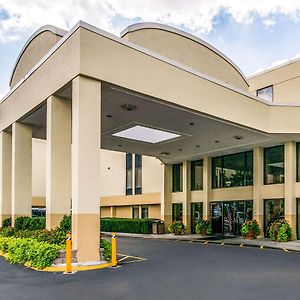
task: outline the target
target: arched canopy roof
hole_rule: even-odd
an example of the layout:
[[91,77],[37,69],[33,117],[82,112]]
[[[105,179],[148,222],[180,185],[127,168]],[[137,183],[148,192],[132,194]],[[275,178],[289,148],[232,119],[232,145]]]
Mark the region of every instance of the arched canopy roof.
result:
[[15,64],[13,68],[9,84],[11,88],[17,84],[30,70],[66,33],[66,31],[51,25],[45,25],[33,33],[29,38],[23,47],[18,56]]
[[234,63],[226,56],[218,50],[203,40],[193,35],[176,28],[162,24],[145,22],[147,23],[139,23],[131,25],[121,32],[121,37],[146,48],[184,64],[198,71],[223,81],[241,89],[248,91],[249,84],[245,76],[235,63]]

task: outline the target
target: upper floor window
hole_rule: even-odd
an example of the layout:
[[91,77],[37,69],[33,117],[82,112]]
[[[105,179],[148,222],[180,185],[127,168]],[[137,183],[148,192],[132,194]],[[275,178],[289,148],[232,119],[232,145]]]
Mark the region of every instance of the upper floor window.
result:
[[300,180],[300,143],[299,141],[296,145],[296,179],[298,183]]
[[192,161],[191,164],[191,190],[202,190],[203,188],[203,160],[198,160],[196,161]]
[[135,194],[142,194],[142,156],[137,154],[135,156]]
[[253,154],[252,150],[247,152],[239,153],[223,156],[212,158],[212,188],[236,187],[241,186],[246,186],[253,185]]
[[279,145],[281,146],[277,146],[264,149],[264,184],[277,184],[284,183],[284,145]]
[[261,89],[258,89],[256,92],[256,96],[261,99],[271,102],[273,101],[273,86],[267,86],[269,87],[265,87]]
[[173,164],[172,167],[172,192],[182,192],[183,188],[182,189],[183,183],[183,164],[181,163],[177,164]]

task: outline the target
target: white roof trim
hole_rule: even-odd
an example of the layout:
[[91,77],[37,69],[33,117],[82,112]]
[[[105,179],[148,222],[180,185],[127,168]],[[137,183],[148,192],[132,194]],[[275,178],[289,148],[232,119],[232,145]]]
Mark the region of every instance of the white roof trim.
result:
[[71,30],[66,33],[59,42],[53,46],[49,51],[14,87],[5,96],[0,103],[0,105],[20,86],[52,55],[62,45],[77,31],[80,27],[100,35],[111,40],[128,47],[136,50],[147,55],[169,64],[175,67],[199,77],[200,77],[238,93],[263,104],[270,106],[291,106],[300,107],[300,104],[276,103],[271,103],[258,98],[249,93],[237,88],[230,85],[220,80],[213,78],[201,73],[194,70],[184,65],[162,56],[154,52],[137,45],[114,35],[96,27],[86,23],[80,20]]
[[205,41],[191,34],[177,28],[171,26],[153,22],[143,22],[139,23],[133,24],[124,29],[120,34],[122,38],[128,33],[144,29],[155,29],[167,31],[184,37],[202,45],[215,53],[229,63],[239,74],[243,79],[248,86],[249,86],[249,84],[246,77],[238,66],[229,58],[220,51]]
[[19,62],[21,57],[30,43],[40,34],[46,31],[49,31],[57,35],[62,37],[68,32],[64,30],[51,25],[46,25],[44,26],[43,26],[37,30],[30,36],[21,50],[17,58],[11,73],[9,84],[11,86],[12,81],[15,71],[16,68]]

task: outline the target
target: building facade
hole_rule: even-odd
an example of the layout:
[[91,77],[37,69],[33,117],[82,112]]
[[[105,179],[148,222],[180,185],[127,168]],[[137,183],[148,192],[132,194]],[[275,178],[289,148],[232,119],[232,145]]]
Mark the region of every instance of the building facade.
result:
[[255,217],[266,235],[269,223],[276,218],[287,218],[293,229],[295,239],[298,235],[300,186],[299,169],[300,116],[299,96],[300,60],[295,60],[247,79],[231,60],[203,40],[174,28],[160,24],[142,23],[129,26],[118,37],[80,21],[69,32],[50,26],[44,26],[31,36],[20,53],[12,73],[10,93],[0,103],[0,219],[30,215],[32,206],[46,206],[47,229],[55,227],[64,214],[72,213],[73,246],[78,252],[78,261],[99,260],[99,220],[101,216],[162,218],[167,226],[173,220],[183,220],[189,232],[194,232],[198,218],[211,218],[214,234],[238,234],[243,220]]

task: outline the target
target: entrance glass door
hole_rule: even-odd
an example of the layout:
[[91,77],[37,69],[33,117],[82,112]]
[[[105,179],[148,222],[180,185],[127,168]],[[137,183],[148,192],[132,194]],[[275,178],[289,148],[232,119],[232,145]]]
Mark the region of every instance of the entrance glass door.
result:
[[194,234],[196,233],[196,226],[199,220],[203,218],[203,206],[202,202],[198,202],[200,203],[191,203],[191,233]]
[[285,218],[284,217],[284,199],[269,199],[264,201],[264,231],[265,237],[269,237],[268,229],[271,223],[279,219]]
[[218,234],[222,235],[223,233],[223,204],[222,202],[220,203],[211,203],[211,218],[213,234]]
[[242,201],[231,201],[225,202],[211,203],[211,217],[213,233],[215,234],[228,235],[241,235],[240,231],[243,224],[245,220],[251,220],[253,215],[253,200],[244,200]]

